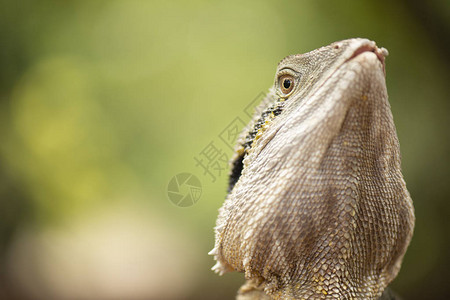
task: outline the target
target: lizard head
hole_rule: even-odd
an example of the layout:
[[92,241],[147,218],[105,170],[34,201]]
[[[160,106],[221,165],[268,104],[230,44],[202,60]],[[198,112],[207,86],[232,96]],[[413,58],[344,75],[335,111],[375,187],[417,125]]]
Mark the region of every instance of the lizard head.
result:
[[304,54],[290,55],[281,60],[277,68],[274,85],[278,97],[283,98],[287,98],[292,95],[299,97],[307,95],[308,93],[317,88],[320,81],[325,81],[343,65],[356,58],[360,60],[360,55],[364,56],[364,59],[373,61],[374,67],[384,71],[385,65],[385,58],[389,52],[384,48],[378,48],[374,42],[366,39],[350,39],[333,43],[332,44]]
[[[256,137],[262,137],[265,131],[264,138],[257,142],[253,139],[247,152],[252,152],[257,148],[258,142],[261,149],[275,137],[279,130],[286,130],[296,126],[305,127],[312,123],[312,125],[298,130],[304,132],[325,130],[335,132],[328,137],[333,138],[338,134],[336,130],[347,115],[348,111],[356,106],[361,110],[360,115],[372,114],[380,108],[387,106],[386,114],[390,114],[390,110],[385,83],[385,57],[389,54],[386,49],[377,47],[374,41],[359,38],[340,41],[307,53],[287,56],[278,65],[273,86],[268,97],[272,99],[256,124],[264,122],[264,126],[255,126]],[[374,100],[369,102],[376,106],[360,105],[370,95]],[[395,136],[395,128],[390,128],[390,132]],[[274,111],[274,114],[267,114],[267,111]],[[249,160],[243,162],[249,164]],[[330,121],[334,119],[337,123]]]

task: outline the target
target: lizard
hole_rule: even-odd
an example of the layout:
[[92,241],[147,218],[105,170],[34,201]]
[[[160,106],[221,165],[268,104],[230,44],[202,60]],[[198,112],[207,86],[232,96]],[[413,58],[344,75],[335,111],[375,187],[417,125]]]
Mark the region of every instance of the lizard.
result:
[[228,194],[217,218],[215,229],[215,245],[211,253],[218,263],[211,269],[220,274],[232,271],[245,272],[246,283],[238,290],[237,299],[378,299],[389,292],[386,288],[398,274],[403,258],[412,236],[415,220],[413,204],[402,174],[399,143],[388,98],[385,77],[385,61],[388,51],[369,39],[355,38],[333,43],[307,53],[287,56],[278,65],[273,86],[256,109],[253,118],[240,134],[231,162]]

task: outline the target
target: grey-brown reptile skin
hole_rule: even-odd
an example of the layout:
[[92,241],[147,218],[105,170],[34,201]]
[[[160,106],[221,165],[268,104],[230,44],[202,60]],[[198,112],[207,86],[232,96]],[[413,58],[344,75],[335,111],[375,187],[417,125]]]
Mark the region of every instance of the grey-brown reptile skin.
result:
[[[399,144],[386,90],[384,64],[387,50],[376,47],[374,42],[364,39],[349,39],[326,46],[305,54],[288,56],[279,63],[273,87],[256,111],[253,120],[241,134],[232,163],[229,193],[217,219],[215,248],[211,251],[218,263],[212,269],[221,274],[230,271],[244,272],[247,281],[238,293],[238,299],[378,299],[399,271],[401,262],[411,238],[415,221],[413,206],[401,172]],[[294,79],[294,89],[287,95],[283,93],[279,77],[287,74]]]

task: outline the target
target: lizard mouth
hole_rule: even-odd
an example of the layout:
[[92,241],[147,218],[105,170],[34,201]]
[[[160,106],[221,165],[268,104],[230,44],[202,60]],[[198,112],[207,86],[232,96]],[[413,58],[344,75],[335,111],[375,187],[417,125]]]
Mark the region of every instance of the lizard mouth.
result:
[[387,49],[383,48],[379,48],[374,45],[366,44],[365,44],[356,49],[352,55],[346,60],[348,61],[354,58],[363,53],[367,52],[371,52],[375,54],[377,58],[381,63],[383,71],[384,73],[385,71],[385,57],[389,55]]

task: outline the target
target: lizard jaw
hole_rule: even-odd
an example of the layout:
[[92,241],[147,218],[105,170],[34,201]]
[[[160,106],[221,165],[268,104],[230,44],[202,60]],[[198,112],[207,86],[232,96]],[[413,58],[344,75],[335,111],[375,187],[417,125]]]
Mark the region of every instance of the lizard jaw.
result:
[[385,57],[389,55],[388,50],[382,47],[380,48],[377,47],[374,42],[369,42],[371,43],[366,43],[357,48],[353,53],[347,60],[346,62],[349,61],[354,58],[363,53],[367,52],[371,52],[375,54],[377,58],[381,63],[384,74],[385,72]]

